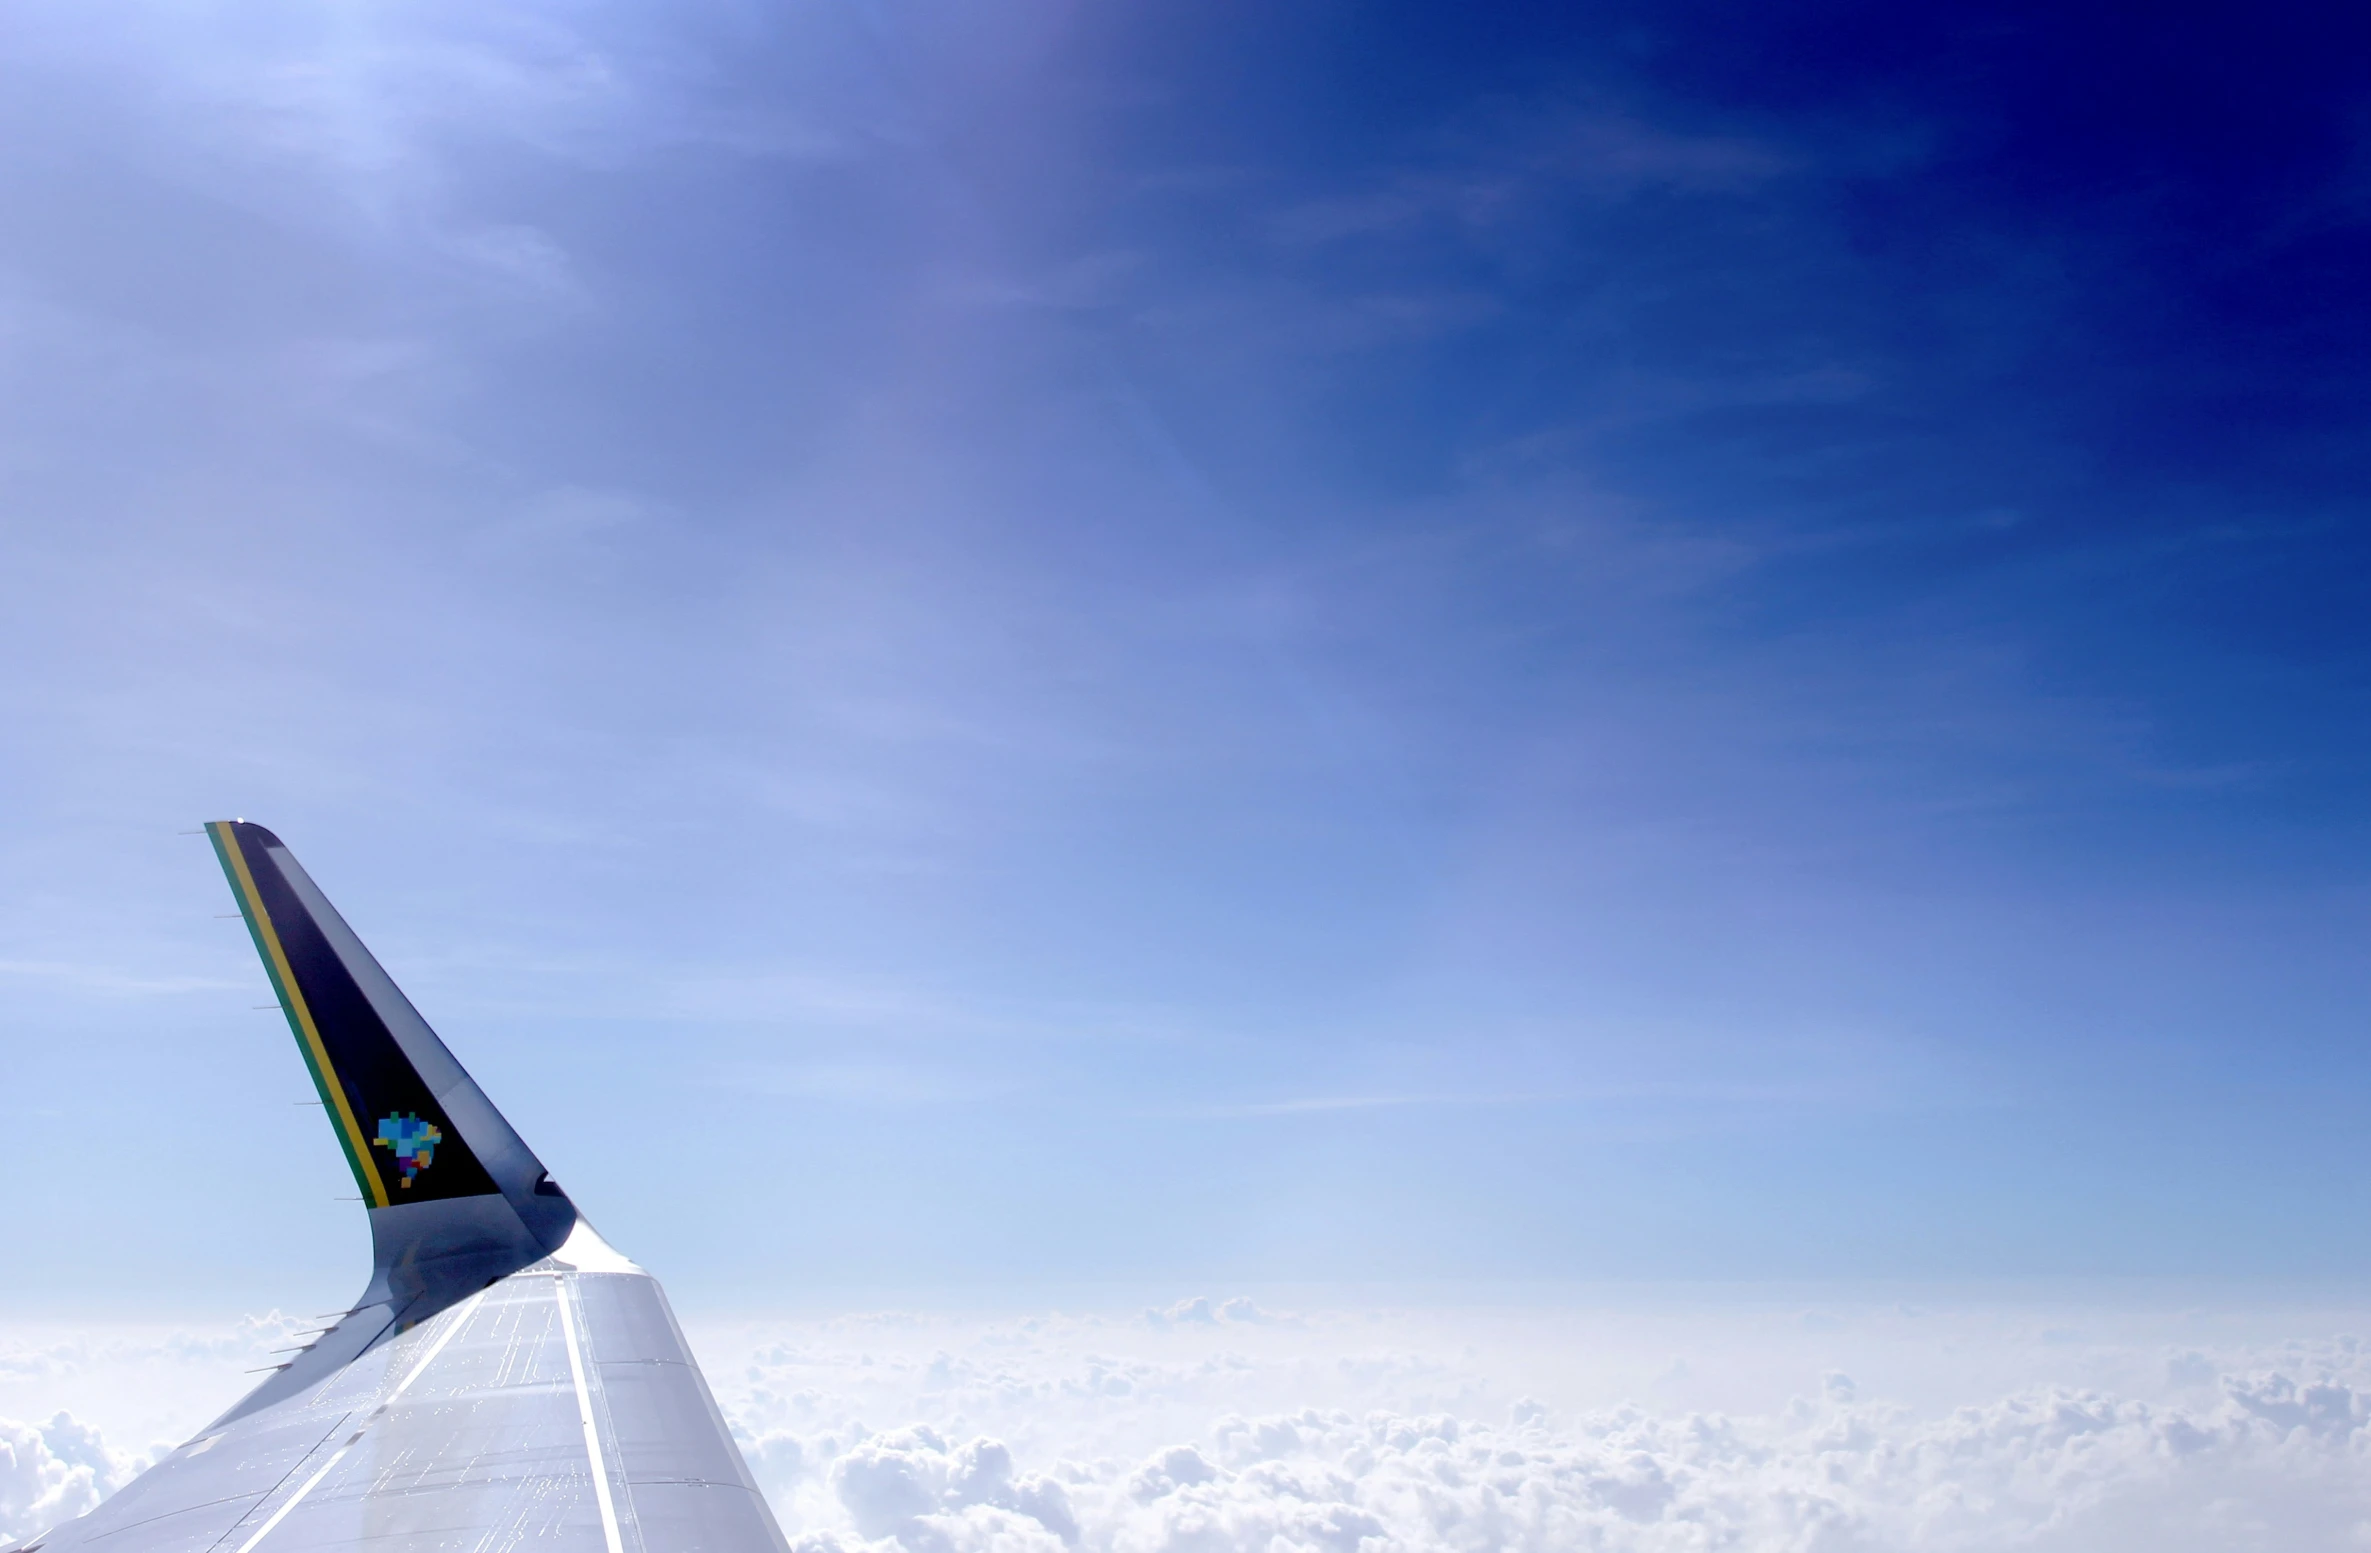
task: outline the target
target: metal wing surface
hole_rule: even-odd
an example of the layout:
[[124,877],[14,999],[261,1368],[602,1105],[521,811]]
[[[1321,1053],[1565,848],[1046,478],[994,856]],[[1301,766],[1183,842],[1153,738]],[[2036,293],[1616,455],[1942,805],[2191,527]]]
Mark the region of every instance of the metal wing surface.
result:
[[656,1280],[603,1242],[269,831],[236,820],[207,827],[371,1215],[373,1276],[354,1306],[203,1432],[88,1514],[23,1544],[18,1553],[509,1553],[786,1553],[787,1546],[729,1433]]

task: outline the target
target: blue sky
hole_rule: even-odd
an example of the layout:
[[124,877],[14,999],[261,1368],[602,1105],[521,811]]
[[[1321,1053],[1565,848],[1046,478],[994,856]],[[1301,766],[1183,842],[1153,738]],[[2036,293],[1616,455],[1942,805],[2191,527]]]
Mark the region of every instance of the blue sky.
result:
[[13,1142],[0,1234],[33,1302],[118,1288],[161,1249],[210,1297],[350,1281],[363,1239],[296,1065],[195,825],[238,814],[275,827],[606,1231],[687,1291],[954,1290],[1017,1282],[2361,1274],[2367,696],[2362,501],[2371,383],[2371,23],[2332,8],[1227,6],[893,4],[17,6],[0,25],[0,709],[6,724],[0,1119]]

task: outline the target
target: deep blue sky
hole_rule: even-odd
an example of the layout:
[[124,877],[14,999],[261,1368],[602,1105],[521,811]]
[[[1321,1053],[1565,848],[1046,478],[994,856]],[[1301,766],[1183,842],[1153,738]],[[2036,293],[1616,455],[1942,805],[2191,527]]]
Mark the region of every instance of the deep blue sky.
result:
[[951,1288],[1002,1280],[2364,1272],[2366,1199],[2366,467],[2371,439],[2371,14],[2334,7],[1083,5],[739,5],[16,7],[0,31],[0,621],[6,737],[0,1123],[14,1141],[0,1239],[62,1299],[166,1247],[196,1287],[264,1296],[299,1270],[340,1286],[361,1239],[281,1033],[194,825],[238,814],[277,828],[613,1238],[694,1289]]

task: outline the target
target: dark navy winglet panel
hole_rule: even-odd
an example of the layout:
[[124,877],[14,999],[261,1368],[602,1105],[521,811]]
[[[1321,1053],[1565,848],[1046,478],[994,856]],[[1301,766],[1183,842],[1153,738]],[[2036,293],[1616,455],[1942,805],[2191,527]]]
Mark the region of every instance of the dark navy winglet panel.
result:
[[500,1191],[466,1136],[374,1003],[325,924],[291,875],[302,876],[283,844],[262,826],[233,821],[209,826],[266,967],[366,1198],[374,1208]]

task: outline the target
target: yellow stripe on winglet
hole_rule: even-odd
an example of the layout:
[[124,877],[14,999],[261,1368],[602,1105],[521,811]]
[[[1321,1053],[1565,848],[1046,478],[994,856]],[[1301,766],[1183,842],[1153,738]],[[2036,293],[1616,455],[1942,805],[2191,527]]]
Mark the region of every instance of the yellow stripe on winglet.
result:
[[313,1018],[297,984],[275,927],[269,918],[230,822],[208,822],[207,827],[256,945],[320,1093],[338,1125],[340,1140],[368,1204],[382,1208],[390,1205],[384,1183],[371,1161],[364,1136],[323,1044]]

